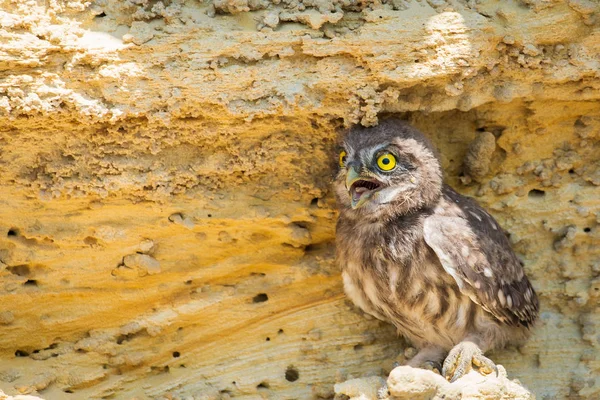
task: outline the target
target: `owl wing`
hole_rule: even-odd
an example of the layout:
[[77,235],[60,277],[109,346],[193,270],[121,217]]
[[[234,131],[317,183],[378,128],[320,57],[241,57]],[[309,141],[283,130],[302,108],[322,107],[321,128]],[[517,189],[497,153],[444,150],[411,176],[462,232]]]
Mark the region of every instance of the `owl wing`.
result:
[[443,198],[433,214],[425,219],[424,228],[424,237],[426,242],[433,250],[439,259],[443,267],[456,281],[461,291],[500,321],[515,326],[522,325],[528,328],[537,317],[539,306],[537,297],[533,288],[524,273],[520,261],[511,249],[509,241],[496,221],[474,201],[455,192],[445,185],[443,192]]

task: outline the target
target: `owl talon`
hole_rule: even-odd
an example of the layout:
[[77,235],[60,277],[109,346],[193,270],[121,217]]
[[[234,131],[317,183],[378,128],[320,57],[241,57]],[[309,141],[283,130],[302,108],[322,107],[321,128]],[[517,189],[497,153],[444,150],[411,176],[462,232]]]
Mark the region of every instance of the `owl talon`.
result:
[[490,374],[491,372],[496,371],[496,375],[498,375],[498,371],[496,365],[488,358],[484,356],[480,348],[476,344],[466,341],[460,343],[453,348],[448,355],[444,363],[442,370],[442,375],[451,382],[454,382],[469,372],[473,364],[478,367],[480,373],[484,375]]
[[442,368],[442,367],[441,363],[433,361],[427,361],[422,364],[421,368],[424,369],[429,370],[438,374],[441,374]]
[[475,354],[473,357],[473,364],[479,368],[479,372],[485,375],[490,375],[493,371],[497,377],[498,375],[498,369],[495,363],[481,353],[482,354]]

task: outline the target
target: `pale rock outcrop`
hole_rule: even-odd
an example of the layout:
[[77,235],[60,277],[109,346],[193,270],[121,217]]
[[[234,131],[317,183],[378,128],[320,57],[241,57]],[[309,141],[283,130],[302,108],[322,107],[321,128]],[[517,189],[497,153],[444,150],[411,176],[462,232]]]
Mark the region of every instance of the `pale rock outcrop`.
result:
[[470,372],[456,382],[450,383],[440,375],[432,371],[405,366],[401,366],[394,369],[387,380],[387,391],[384,387],[384,380],[379,377],[358,378],[335,385],[336,399],[346,398],[350,400],[377,400],[381,399],[394,400],[441,400],[445,399],[460,400],[489,400],[494,399],[535,400],[535,396],[517,382],[508,379],[506,371],[502,365],[498,365],[498,375],[495,374],[484,376],[475,371]]

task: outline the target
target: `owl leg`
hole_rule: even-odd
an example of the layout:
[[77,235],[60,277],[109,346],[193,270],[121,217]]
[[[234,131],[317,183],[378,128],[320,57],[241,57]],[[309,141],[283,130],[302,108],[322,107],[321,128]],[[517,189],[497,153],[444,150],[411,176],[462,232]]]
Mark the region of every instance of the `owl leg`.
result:
[[465,340],[457,345],[450,351],[443,364],[442,375],[452,383],[467,373],[472,368],[472,364],[476,365],[481,373],[487,375],[494,371],[497,373],[497,368],[493,361],[483,355],[483,352],[477,344],[471,341]]
[[444,360],[445,352],[443,348],[435,346],[429,346],[422,349],[411,359],[405,364],[415,368],[427,369],[441,374],[442,368],[442,361]]

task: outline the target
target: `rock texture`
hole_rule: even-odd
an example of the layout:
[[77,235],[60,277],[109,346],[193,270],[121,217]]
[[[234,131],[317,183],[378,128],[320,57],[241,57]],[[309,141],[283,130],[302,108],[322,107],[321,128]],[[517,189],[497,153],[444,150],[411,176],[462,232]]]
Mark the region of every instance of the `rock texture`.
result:
[[431,371],[403,366],[397,367],[391,372],[387,381],[387,391],[383,386],[384,380],[379,377],[369,377],[350,380],[334,386],[337,398],[348,398],[352,400],[384,399],[389,400],[442,400],[446,399],[461,400],[503,399],[526,400],[535,400],[535,396],[517,382],[507,379],[507,373],[503,366],[498,365],[498,374],[483,376],[477,372],[472,371],[454,383],[450,383],[440,375]]
[[490,355],[541,399],[594,399],[600,397],[600,263],[599,228],[600,32],[598,3],[590,0],[431,0],[427,1],[265,0],[98,0],[0,1],[0,389],[9,394],[33,394],[48,398],[224,398],[332,398],[335,383],[366,376],[387,376],[394,360],[403,361],[405,344],[389,326],[362,315],[346,301],[333,257],[335,210],[329,185],[337,160],[335,145],[339,130],[352,123],[375,124],[382,113],[395,113],[424,130],[440,149],[448,181],[461,192],[476,197],[504,226],[542,300],[542,314],[533,338],[521,348],[498,351]]

